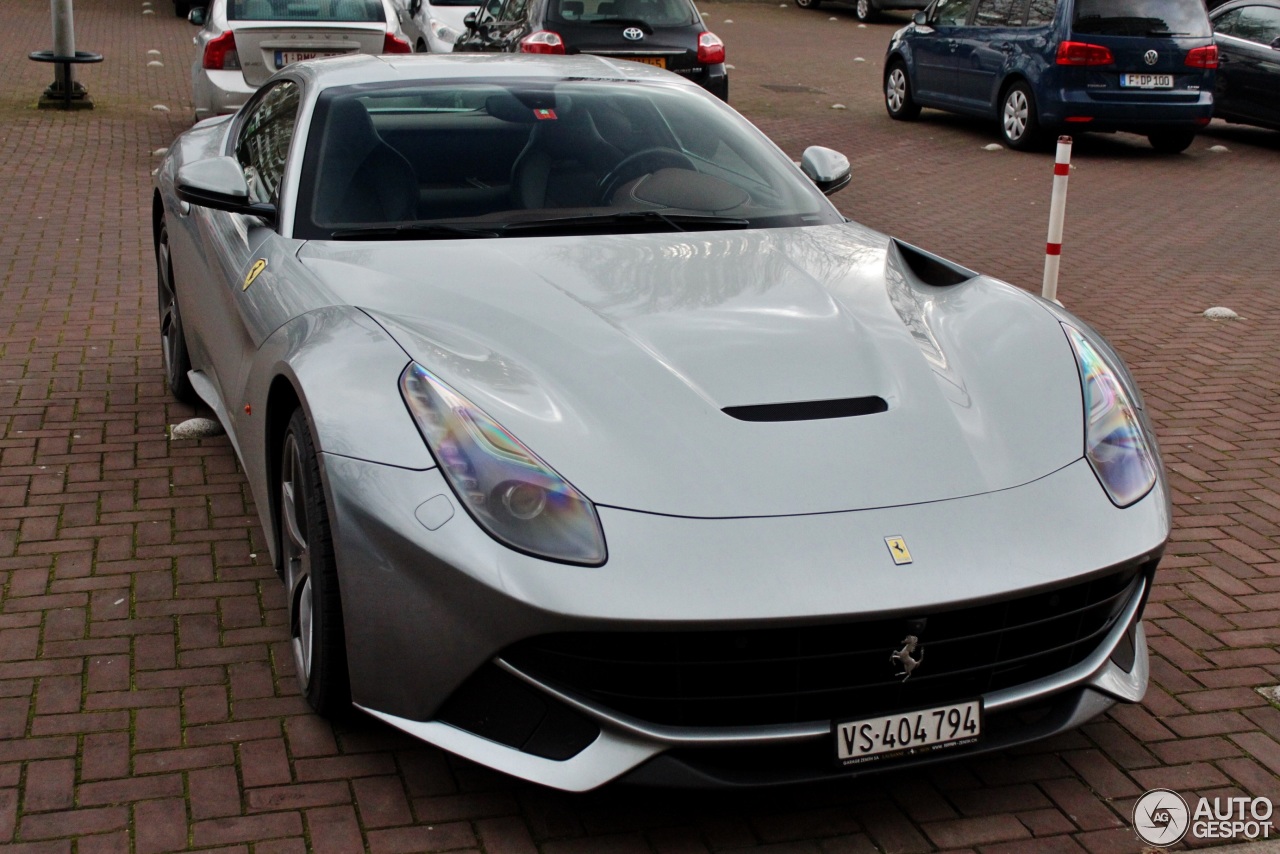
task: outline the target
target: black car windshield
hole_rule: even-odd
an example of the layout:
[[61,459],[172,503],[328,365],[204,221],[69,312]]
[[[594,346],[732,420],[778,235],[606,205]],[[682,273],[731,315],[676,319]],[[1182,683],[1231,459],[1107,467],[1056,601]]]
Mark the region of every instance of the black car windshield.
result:
[[227,9],[228,21],[311,21],[334,22],[384,22],[386,18],[381,0],[228,0]]
[[1153,36],[1181,36],[1206,37],[1211,34],[1206,10],[1202,0],[1076,0],[1073,32],[1083,35]]
[[642,22],[653,27],[689,26],[695,22],[693,7],[689,0],[549,0],[547,15],[549,20],[587,23]]
[[764,228],[842,222],[843,218],[809,180],[750,124],[700,89],[637,82],[578,80],[555,83],[537,81],[427,82],[329,90],[318,101],[303,163],[294,233],[300,238],[422,240]]

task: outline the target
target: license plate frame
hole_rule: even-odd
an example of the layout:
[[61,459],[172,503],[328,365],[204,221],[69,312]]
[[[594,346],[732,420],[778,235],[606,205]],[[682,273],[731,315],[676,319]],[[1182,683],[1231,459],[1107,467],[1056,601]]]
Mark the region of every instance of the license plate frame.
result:
[[1139,73],[1126,73],[1121,75],[1120,82],[1121,88],[1152,89],[1170,89],[1174,88],[1173,74]]
[[[961,747],[981,741],[983,726],[983,701],[979,698],[864,718],[837,720],[832,725],[836,765],[847,767]],[[949,724],[955,711],[954,725]]]
[[275,66],[277,70],[281,69],[293,63],[313,59],[339,55],[342,51],[322,50],[294,50],[278,49],[274,51]]

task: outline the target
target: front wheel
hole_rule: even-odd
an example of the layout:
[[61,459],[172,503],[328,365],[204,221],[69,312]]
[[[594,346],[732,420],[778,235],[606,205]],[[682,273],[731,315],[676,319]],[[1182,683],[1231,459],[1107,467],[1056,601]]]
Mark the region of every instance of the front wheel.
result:
[[855,17],[861,22],[872,22],[878,18],[878,11],[870,0],[856,0],[854,11],[855,11]]
[[1154,132],[1148,135],[1149,142],[1156,151],[1169,154],[1176,154],[1185,151],[1192,143],[1195,137],[1195,131],[1173,130],[1167,131]]
[[821,0],[793,0],[798,7],[808,9],[816,9],[820,6]]
[[891,64],[890,68],[885,80],[885,102],[887,111],[890,117],[897,120],[912,120],[920,114],[921,108],[913,99],[907,69],[900,59]]
[[172,395],[180,402],[194,405],[199,399],[189,379],[191,364],[182,320],[177,299],[167,222],[162,218],[156,245],[157,291],[161,343],[166,379]]
[[312,708],[324,716],[337,716],[350,709],[350,691],[345,645],[345,635],[335,557],[326,502],[321,481],[318,458],[305,414],[300,407],[291,416],[281,449],[279,464],[279,548],[288,603],[288,620],[297,678],[304,697]]
[[1039,142],[1040,128],[1036,112],[1035,98],[1030,88],[1025,82],[1020,81],[1013,84],[1007,91],[1004,98],[1001,115],[1001,131],[1006,144],[1011,148],[1024,151],[1035,148]]

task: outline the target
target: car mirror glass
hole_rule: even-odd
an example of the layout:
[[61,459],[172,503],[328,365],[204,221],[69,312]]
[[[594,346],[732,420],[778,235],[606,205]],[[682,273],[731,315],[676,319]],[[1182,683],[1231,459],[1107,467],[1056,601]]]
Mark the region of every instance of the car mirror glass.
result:
[[206,19],[206,7],[195,7],[190,10],[187,17],[188,21],[192,24],[198,26],[203,26]]
[[847,186],[851,180],[851,168],[847,157],[839,152],[820,146],[810,146],[803,153],[800,166],[803,172],[825,195],[831,195]]
[[913,22],[918,26],[925,26],[928,22],[928,14],[924,11],[917,11],[913,17]]

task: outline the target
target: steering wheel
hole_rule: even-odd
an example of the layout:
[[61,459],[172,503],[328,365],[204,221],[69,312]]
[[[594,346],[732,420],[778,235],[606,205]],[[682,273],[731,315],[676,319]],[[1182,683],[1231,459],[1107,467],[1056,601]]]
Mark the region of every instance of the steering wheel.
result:
[[694,163],[688,156],[674,149],[663,147],[653,147],[635,152],[623,159],[600,180],[596,197],[596,204],[607,204],[619,187],[643,175],[649,174],[663,168],[675,168],[696,171]]

